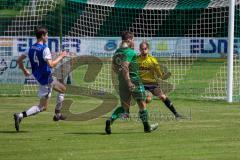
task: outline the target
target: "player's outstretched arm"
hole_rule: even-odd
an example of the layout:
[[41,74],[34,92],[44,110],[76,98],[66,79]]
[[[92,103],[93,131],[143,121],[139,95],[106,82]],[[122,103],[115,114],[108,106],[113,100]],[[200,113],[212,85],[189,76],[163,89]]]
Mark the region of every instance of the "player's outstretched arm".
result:
[[153,68],[155,73],[157,77],[158,78],[162,79],[163,78],[163,74],[164,74],[160,67],[160,66],[156,58],[155,58],[151,59],[151,60],[153,64]]
[[157,78],[159,78],[163,80],[164,80],[168,79],[171,75],[171,73],[169,72],[165,72],[163,71],[164,67],[165,66],[159,65],[159,64],[156,58],[154,58],[153,62],[154,66],[154,70],[156,74]]
[[19,56],[18,60],[17,58],[17,62],[19,66],[19,67],[22,71],[25,76],[30,76],[30,72],[26,69],[23,63],[23,61],[26,57],[26,55],[22,54],[24,55]]
[[55,60],[48,59],[47,61],[48,65],[52,68],[56,67],[59,62],[66,56],[67,52],[66,51],[62,51],[59,55]]

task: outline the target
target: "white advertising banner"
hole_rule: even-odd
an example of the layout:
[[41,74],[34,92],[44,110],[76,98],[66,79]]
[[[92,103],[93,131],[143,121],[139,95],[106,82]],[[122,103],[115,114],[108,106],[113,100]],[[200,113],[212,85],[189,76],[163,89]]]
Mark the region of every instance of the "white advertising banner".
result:
[[[221,38],[181,37],[151,37],[139,38],[135,37],[135,50],[139,53],[139,45],[143,40],[149,42],[151,48],[150,51],[151,54],[156,57],[183,56],[193,56],[211,58],[215,58],[226,57],[228,43],[227,38]],[[19,55],[26,52],[27,48],[36,42],[36,39],[33,37],[0,37],[0,83],[9,82],[15,83],[19,83],[19,77],[23,77],[17,66],[16,60]],[[75,53],[80,56],[83,55],[90,55],[98,57],[111,57],[118,47],[121,41],[120,37],[93,37],[95,38],[87,37],[62,37],[62,49]],[[47,44],[53,54],[59,52],[60,44],[60,37],[49,37]],[[240,50],[240,39],[235,39],[234,50],[234,54],[239,54]],[[30,68],[30,64],[28,60],[24,61],[26,68]]]
[[[144,40],[149,41],[151,48],[151,54],[157,57],[166,57],[179,54],[183,56],[184,55],[196,55],[200,57],[216,57],[216,58],[220,55],[227,53],[227,38],[202,38],[198,37],[194,38],[178,37],[152,37],[150,38],[135,38],[135,50],[139,52],[139,44]],[[97,37],[93,38],[89,37],[88,38],[82,37],[62,37],[62,49],[72,52],[77,53],[77,55],[93,55],[99,57],[111,57],[116,50],[120,43],[120,38],[116,37]],[[26,51],[28,47],[35,43],[36,39],[33,37],[0,37],[0,56],[17,56]],[[47,44],[50,49],[53,53],[59,52],[60,44],[60,37],[49,37]],[[240,47],[239,45],[240,39],[235,39],[235,43],[234,47],[236,52],[238,52]]]

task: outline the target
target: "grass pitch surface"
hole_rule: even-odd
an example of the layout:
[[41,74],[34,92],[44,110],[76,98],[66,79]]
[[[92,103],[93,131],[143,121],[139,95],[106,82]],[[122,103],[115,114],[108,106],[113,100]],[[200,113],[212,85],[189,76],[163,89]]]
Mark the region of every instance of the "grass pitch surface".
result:
[[[0,159],[3,160],[27,160],[25,159],[38,160],[46,159],[55,160],[71,160],[75,159],[94,160],[118,160],[127,159],[150,160],[154,159],[173,160],[232,160],[240,159],[239,153],[240,145],[240,132],[239,125],[240,109],[239,104],[228,104],[224,102],[214,102],[172,99],[178,111],[179,111],[187,117],[191,117],[191,119],[176,121],[172,119],[170,113],[159,100],[152,101],[149,106],[149,111],[153,114],[150,118],[152,122],[155,121],[159,123],[159,129],[151,133],[144,133],[142,125],[137,119],[127,120],[118,120],[112,127],[113,135],[105,135],[104,131],[105,123],[105,118],[108,114],[100,118],[88,121],[70,121],[52,122],[55,98],[52,97],[48,110],[36,116],[26,118],[22,122],[19,134],[15,132],[13,118],[13,113],[21,111],[36,103],[39,99],[28,97],[1,97],[0,118],[1,123],[0,128]],[[99,100],[89,99],[85,97],[74,97],[75,102],[71,109],[72,112],[76,114],[94,108],[100,103]],[[133,106],[131,110],[133,114],[137,113],[137,107]]]

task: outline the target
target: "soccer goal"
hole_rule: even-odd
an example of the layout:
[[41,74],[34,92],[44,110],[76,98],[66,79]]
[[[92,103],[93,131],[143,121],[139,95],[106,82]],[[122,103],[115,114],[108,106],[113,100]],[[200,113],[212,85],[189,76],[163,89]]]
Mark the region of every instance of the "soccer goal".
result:
[[[139,52],[139,45],[143,40],[149,42],[151,47],[151,54],[158,58],[159,62],[165,70],[171,72],[171,77],[161,82],[163,86],[171,86],[167,93],[174,97],[197,99],[227,99],[227,88],[228,84],[227,77],[227,66],[229,23],[229,0],[180,0],[176,1],[168,0],[164,1],[160,0],[62,0],[37,0],[15,1],[9,6],[5,0],[1,5],[0,3],[0,13],[4,12],[8,14],[0,14],[0,78],[0,95],[32,95],[36,94],[37,86],[33,78],[29,77],[27,78],[23,77],[16,63],[16,58],[30,45],[35,42],[34,33],[35,26],[44,25],[48,27],[49,31],[49,35],[48,46],[55,55],[62,49],[75,53],[79,56],[89,56],[96,57],[101,60],[101,65],[100,72],[93,76],[95,80],[87,81],[85,75],[89,67],[89,62],[76,68],[69,75],[72,85],[82,86],[102,92],[108,92],[116,94],[115,83],[112,73],[111,66],[111,57],[119,45],[122,31],[130,31],[134,33],[135,37],[135,50]],[[233,86],[233,93],[232,97],[234,101],[240,101],[240,72],[239,56],[240,50],[240,9],[239,11],[240,1],[235,1],[235,8],[234,27]],[[30,69],[30,64],[26,60],[25,65]],[[71,61],[70,67],[76,63],[76,61]],[[63,73],[59,73],[59,78]],[[65,62],[71,59],[69,57]]]

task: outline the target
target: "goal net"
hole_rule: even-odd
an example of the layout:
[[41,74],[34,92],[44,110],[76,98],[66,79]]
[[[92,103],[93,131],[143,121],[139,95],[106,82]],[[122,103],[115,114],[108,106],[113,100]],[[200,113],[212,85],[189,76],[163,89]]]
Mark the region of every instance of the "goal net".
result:
[[[94,80],[86,80],[85,75],[87,71],[91,73],[91,69],[89,61],[86,64],[83,57],[82,64],[69,74],[73,85],[82,86],[104,92],[117,93],[112,81],[111,58],[119,45],[122,31],[130,31],[134,33],[135,37],[135,50],[139,52],[139,45],[143,40],[149,42],[151,47],[150,53],[154,56],[158,58],[159,62],[167,71],[171,72],[171,77],[161,82],[162,86],[170,86],[166,93],[174,97],[198,99],[226,99],[227,87],[227,72],[226,65],[228,36],[229,0],[208,0],[204,1],[190,0],[168,0],[164,1],[160,0],[60,0],[39,0],[15,1],[9,6],[5,0],[4,3],[0,4],[0,12],[7,12],[7,15],[0,14],[1,23],[0,32],[0,78],[0,94],[12,95],[13,94],[32,95],[36,94],[37,86],[33,78],[27,78],[23,77],[16,64],[16,58],[30,45],[35,42],[34,33],[35,26],[44,25],[48,27],[49,31],[49,36],[48,45],[53,54],[57,54],[59,50],[64,49],[75,53],[79,56],[90,56],[98,58],[101,62],[99,73],[95,71]],[[239,44],[240,24],[240,9],[239,11],[240,2],[237,0],[235,7],[235,30],[234,59],[234,90],[233,97],[235,101],[239,101],[240,88],[239,63],[239,56],[240,48]],[[69,66],[64,65],[63,70],[67,71]],[[28,60],[24,64],[30,69]],[[71,65],[78,62],[72,61]]]

